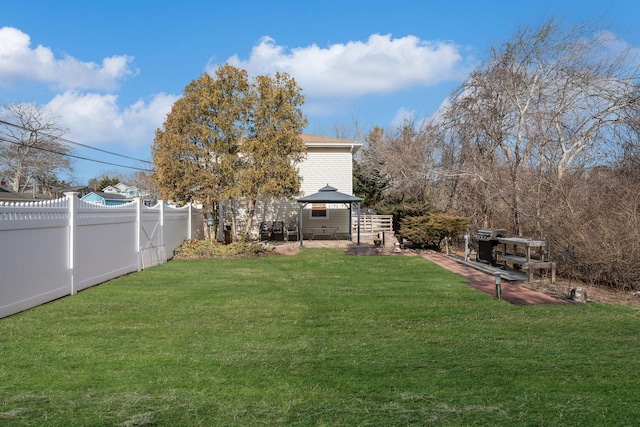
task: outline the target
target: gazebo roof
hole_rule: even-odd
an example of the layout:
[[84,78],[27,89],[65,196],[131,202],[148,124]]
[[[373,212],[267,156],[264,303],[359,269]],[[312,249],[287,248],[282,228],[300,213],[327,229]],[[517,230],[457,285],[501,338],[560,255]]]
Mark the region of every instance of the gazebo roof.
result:
[[359,197],[342,193],[337,191],[337,189],[327,184],[326,186],[322,188],[316,193],[297,199],[298,203],[343,203],[360,202],[364,200]]

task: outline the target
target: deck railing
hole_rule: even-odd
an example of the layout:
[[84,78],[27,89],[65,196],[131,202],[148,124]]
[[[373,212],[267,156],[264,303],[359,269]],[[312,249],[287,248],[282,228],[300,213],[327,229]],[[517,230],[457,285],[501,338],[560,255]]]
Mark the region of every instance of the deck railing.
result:
[[[360,222],[361,232],[366,232],[393,231],[393,215],[360,215]],[[352,221],[354,233],[357,229],[358,221],[357,215],[354,215]]]

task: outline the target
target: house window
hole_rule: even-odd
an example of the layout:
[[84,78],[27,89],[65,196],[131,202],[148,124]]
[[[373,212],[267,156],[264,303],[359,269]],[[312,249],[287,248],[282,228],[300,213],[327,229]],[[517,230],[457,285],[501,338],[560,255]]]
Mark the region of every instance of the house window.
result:
[[328,216],[327,213],[327,209],[326,204],[322,203],[313,203],[312,205],[311,214],[311,218],[325,218]]

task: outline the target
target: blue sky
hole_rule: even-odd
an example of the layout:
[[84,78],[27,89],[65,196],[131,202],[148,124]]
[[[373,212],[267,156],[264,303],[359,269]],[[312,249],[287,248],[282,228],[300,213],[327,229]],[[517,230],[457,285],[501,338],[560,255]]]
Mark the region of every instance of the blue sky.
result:
[[[286,71],[298,81],[307,99],[303,108],[309,120],[308,133],[335,136],[335,127],[351,133],[356,122],[364,132],[375,125],[390,129],[408,116],[419,120],[433,115],[452,90],[485,55],[490,47],[506,41],[519,25],[537,26],[553,16],[570,25],[596,18],[623,42],[640,48],[640,4],[637,0],[527,1],[430,1],[426,0],[364,1],[253,1],[77,0],[37,1],[24,0],[5,2],[0,10],[0,105],[15,103],[35,103],[51,110],[63,127],[70,129],[66,136],[69,140],[149,161],[154,131],[161,126],[174,101],[190,81],[226,62],[247,69],[252,75]],[[130,169],[76,160],[75,180],[82,184],[92,177],[115,171],[129,173]],[[141,163],[89,150],[77,150],[78,155],[130,166],[146,166]]]

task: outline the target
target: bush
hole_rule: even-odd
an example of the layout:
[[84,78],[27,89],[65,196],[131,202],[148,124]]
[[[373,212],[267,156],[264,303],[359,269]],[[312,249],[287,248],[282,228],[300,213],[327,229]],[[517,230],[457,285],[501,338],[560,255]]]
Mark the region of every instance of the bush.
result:
[[416,217],[433,214],[435,210],[427,202],[416,200],[403,201],[389,200],[386,202],[376,205],[376,213],[383,215],[393,215],[393,226],[394,230],[398,230],[405,217]]
[[408,216],[403,219],[400,232],[403,237],[411,241],[414,245],[424,248],[431,248],[440,251],[442,242],[447,238],[453,238],[463,234],[467,231],[469,223],[469,218],[459,217],[443,214],[430,214],[419,216]]
[[554,261],[558,262],[558,274],[591,284],[605,285],[613,289],[632,290],[640,290],[640,211],[640,168],[635,164],[625,168],[597,168],[584,173],[578,178],[570,177],[563,183],[565,192],[559,194],[567,194],[566,199],[557,196],[553,199],[563,201],[554,205],[556,210],[549,213],[545,233],[551,245],[551,252]]
[[191,239],[184,242],[179,248],[174,251],[174,259],[219,258],[248,258],[261,256],[269,251],[260,245],[239,241],[226,245],[216,242],[211,242],[204,240]]

